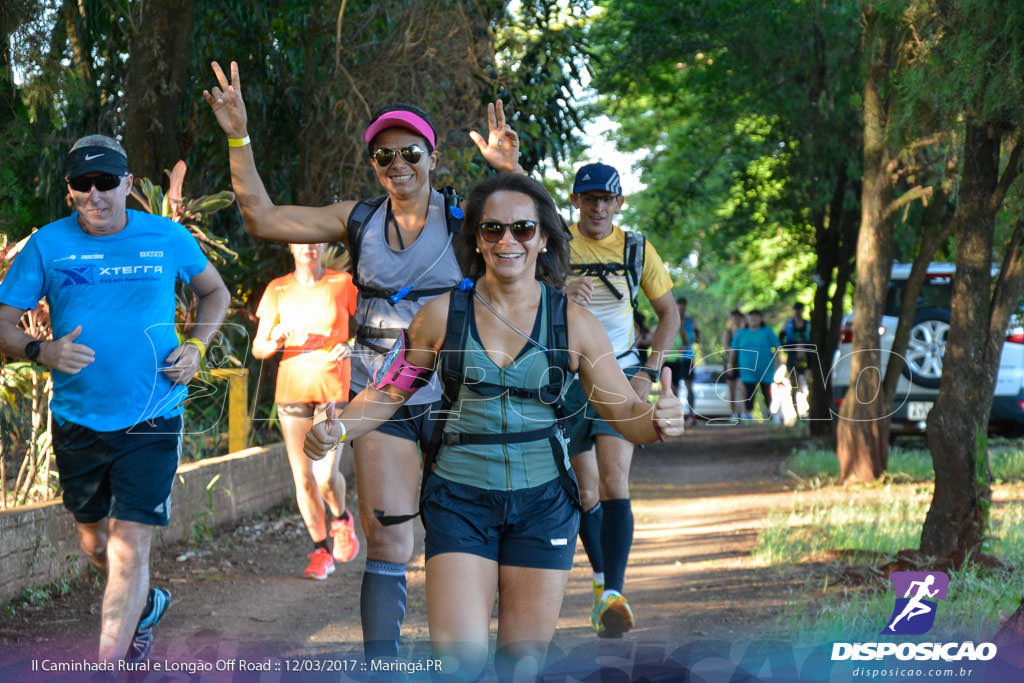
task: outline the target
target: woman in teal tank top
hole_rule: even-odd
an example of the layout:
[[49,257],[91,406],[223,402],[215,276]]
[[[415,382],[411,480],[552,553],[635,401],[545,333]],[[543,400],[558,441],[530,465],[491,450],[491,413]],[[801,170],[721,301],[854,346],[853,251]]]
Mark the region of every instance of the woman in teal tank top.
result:
[[[468,199],[464,226],[456,242],[464,272],[476,281],[468,312],[470,331],[460,352],[465,381],[452,405],[454,412],[445,425],[445,438],[423,492],[422,510],[427,539],[427,609],[434,654],[459,668],[444,673],[470,678],[485,672],[491,612],[500,593],[495,666],[499,679],[539,672],[556,625],[574,549],[579,517],[573,493],[561,484],[566,452],[551,403],[540,399],[536,390],[546,382],[553,301],[568,270],[568,238],[551,197],[540,183],[518,174],[497,174],[477,183]],[[566,310],[568,374],[578,372],[583,389],[600,416],[635,443],[650,443],[683,432],[683,412],[678,398],[666,393],[654,407],[638,399],[619,367],[604,328],[590,312],[570,302]],[[365,388],[336,419],[331,407],[306,440],[306,455],[318,459],[341,439],[358,437],[389,417],[413,392],[384,381]],[[434,298],[420,309],[409,327],[404,362],[412,372],[442,370],[447,359],[439,357],[449,331],[450,300],[459,292]]]

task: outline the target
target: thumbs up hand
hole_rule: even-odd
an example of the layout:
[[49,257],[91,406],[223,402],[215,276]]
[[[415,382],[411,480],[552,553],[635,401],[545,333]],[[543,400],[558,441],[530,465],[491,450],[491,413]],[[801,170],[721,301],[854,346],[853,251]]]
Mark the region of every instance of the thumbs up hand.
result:
[[81,324],[69,333],[55,340],[42,342],[37,360],[41,364],[57,371],[72,375],[77,373],[95,360],[95,353],[92,348],[82,344],[75,343],[75,339],[80,335],[82,328]]
[[669,436],[678,436],[683,434],[685,430],[685,421],[682,403],[673,391],[671,368],[663,367],[661,374],[661,392],[655,407],[653,415],[653,421],[656,429],[660,435]]
[[336,418],[334,401],[316,405],[313,418],[313,425],[307,433],[304,442],[304,454],[312,460],[320,460],[343,439],[346,433],[343,423]]

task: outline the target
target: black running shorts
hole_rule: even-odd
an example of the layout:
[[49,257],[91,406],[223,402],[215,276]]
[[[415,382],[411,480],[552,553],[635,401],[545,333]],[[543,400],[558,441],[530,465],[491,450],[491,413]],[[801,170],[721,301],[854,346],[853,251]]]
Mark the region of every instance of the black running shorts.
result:
[[454,482],[433,473],[425,485],[421,506],[422,521],[426,530],[425,558],[448,552],[469,553],[493,560],[500,565],[560,570],[569,570],[572,566],[580,520],[579,512],[557,478],[535,487],[510,491],[485,489]]
[[108,517],[157,526],[168,526],[171,489],[180,458],[182,438],[182,416],[159,418],[120,430],[99,432],[75,423],[54,419],[53,447],[65,504],[79,523],[93,523]]

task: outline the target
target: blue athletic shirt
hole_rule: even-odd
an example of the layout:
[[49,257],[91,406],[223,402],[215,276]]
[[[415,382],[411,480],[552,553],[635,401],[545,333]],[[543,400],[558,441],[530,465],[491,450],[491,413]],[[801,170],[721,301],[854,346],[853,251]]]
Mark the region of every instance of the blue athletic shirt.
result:
[[50,407],[55,416],[100,432],[122,429],[152,418],[181,415],[188,388],[172,384],[161,369],[167,356],[180,344],[175,329],[175,280],[189,281],[207,267],[207,258],[186,228],[168,219],[135,210],[127,210],[127,224],[123,230],[108,236],[91,236],[78,225],[78,213],[46,225],[31,236],[0,284],[0,303],[27,310],[34,309],[44,296],[49,304],[54,340],[65,335],[81,324],[82,330],[75,342],[93,348],[96,359],[74,376],[53,370],[54,394]]
[[685,316],[684,325],[684,329],[687,336],[687,344],[682,348],[681,357],[683,359],[694,359],[693,345],[694,339],[694,329],[693,322],[690,316]]
[[737,357],[740,380],[745,383],[772,383],[775,363],[774,349],[780,346],[780,341],[774,330],[763,324],[758,330],[744,328],[735,332],[732,338],[732,348],[738,351]]

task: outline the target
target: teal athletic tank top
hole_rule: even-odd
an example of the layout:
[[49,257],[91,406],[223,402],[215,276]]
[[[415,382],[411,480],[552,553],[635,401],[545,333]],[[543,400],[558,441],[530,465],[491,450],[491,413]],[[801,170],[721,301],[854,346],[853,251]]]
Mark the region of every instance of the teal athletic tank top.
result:
[[[552,443],[547,437],[533,441],[497,444],[441,445],[433,472],[451,481],[480,488],[503,490],[513,490],[534,487],[558,478],[559,473],[552,455]],[[537,430],[553,426],[557,421],[554,409],[534,398],[518,396],[508,391],[499,396],[484,397],[463,385],[453,405],[444,430],[451,433],[511,433]],[[467,337],[463,360],[466,384],[481,382],[535,390],[547,384],[550,365],[545,351],[527,340],[518,355],[504,368],[498,366],[488,356],[480,339],[475,320],[475,300],[470,297],[470,333]],[[548,287],[543,285],[542,301],[530,336],[541,345],[547,346]],[[565,467],[569,467],[565,438],[558,430],[557,438],[562,447]]]

